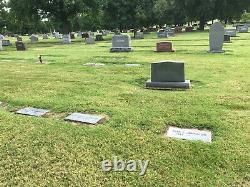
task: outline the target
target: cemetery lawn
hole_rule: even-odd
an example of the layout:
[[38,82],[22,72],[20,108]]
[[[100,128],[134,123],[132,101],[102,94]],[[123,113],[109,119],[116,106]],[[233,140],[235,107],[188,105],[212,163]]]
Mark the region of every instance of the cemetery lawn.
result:
[[[202,186],[217,187],[228,186],[250,186],[250,59],[250,34],[239,34],[240,37],[232,38],[232,43],[225,44],[224,48],[227,52],[223,54],[208,54],[208,32],[181,34],[166,40],[173,42],[175,53],[154,53],[156,42],[160,41],[155,34],[146,35],[146,39],[131,41],[135,51],[131,53],[108,53],[111,46],[111,35],[103,42],[99,42],[95,45],[84,45],[79,38],[70,45],[62,45],[59,40],[52,39],[34,44],[28,43],[28,51],[22,52],[17,52],[14,46],[6,47],[0,53],[0,99],[3,103],[0,108],[0,186]],[[188,91],[162,91],[145,89],[144,84],[150,77],[150,63],[163,60],[177,60],[186,62],[186,77],[192,81],[192,89]],[[113,156],[126,160],[150,160],[146,176],[139,176],[139,171],[134,173],[122,172],[115,172],[103,173],[101,166],[102,160],[113,160]],[[169,126],[189,128],[207,129],[213,131],[213,144],[200,142],[186,141],[167,138],[164,134]],[[67,122],[62,119],[72,112],[82,112],[105,115],[108,121],[95,127]],[[13,112],[24,107],[34,107],[52,110],[47,116],[40,118],[17,115]],[[86,63],[105,63],[105,67],[92,67],[82,66]],[[47,64],[37,64],[39,54],[43,55],[43,59]],[[142,64],[141,67],[125,67],[125,64],[136,64]]]

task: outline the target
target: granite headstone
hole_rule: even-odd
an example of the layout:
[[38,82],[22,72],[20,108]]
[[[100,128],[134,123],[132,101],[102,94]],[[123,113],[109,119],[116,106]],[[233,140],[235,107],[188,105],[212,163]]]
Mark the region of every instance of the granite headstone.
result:
[[224,38],[224,34],[225,32],[224,27],[221,23],[217,22],[218,23],[214,23],[210,28],[209,37],[210,50],[208,51],[211,53],[221,53],[226,52],[223,49]]

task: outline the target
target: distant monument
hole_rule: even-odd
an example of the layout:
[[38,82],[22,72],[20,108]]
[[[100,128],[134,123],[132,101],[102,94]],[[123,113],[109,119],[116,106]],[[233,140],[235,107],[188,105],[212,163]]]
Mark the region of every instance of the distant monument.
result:
[[114,35],[112,39],[112,47],[110,51],[111,52],[130,52],[134,49],[131,46],[131,39],[129,35]]

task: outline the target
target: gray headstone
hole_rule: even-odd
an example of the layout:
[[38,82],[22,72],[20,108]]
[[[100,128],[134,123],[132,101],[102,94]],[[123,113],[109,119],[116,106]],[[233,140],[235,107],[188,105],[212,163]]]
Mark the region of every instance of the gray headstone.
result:
[[95,44],[95,39],[92,37],[88,37],[90,38],[86,38],[85,41],[86,44]]
[[242,26],[240,26],[238,27],[239,33],[248,33],[248,25],[246,24]]
[[34,43],[38,41],[38,37],[34,35],[31,35],[30,38],[31,42]]
[[113,52],[131,52],[133,50],[131,46],[131,39],[129,35],[114,35],[112,39],[112,47],[110,51]]
[[159,30],[157,33],[158,38],[168,38],[168,32],[164,30]]
[[142,32],[137,32],[135,36],[136,39],[144,39],[144,36]]
[[161,61],[163,62],[156,63],[152,63],[151,66],[151,80],[147,81],[146,83],[146,87],[151,88],[162,88],[169,89],[173,88],[190,89],[191,86],[190,81],[185,79],[185,67],[183,62],[169,61]]
[[25,108],[17,111],[16,113],[19,114],[33,116],[40,117],[44,115],[50,111],[48,110],[40,109],[28,107],[29,108]]
[[225,29],[225,35],[229,35],[231,37],[236,37],[237,35],[237,29]]
[[210,131],[194,129],[185,129],[174,127],[169,127],[169,128],[166,135],[167,135],[167,137],[175,138],[185,140],[202,141],[208,143],[212,143],[212,132]]
[[27,49],[25,45],[22,41],[17,41],[16,43],[16,47],[17,51],[25,51]]
[[2,41],[1,39],[0,41],[0,51],[2,51],[3,50]]
[[96,115],[86,114],[78,113],[74,113],[65,118],[65,120],[76,122],[87,123],[85,124],[90,124],[94,125],[98,123],[105,118],[102,116]]
[[11,46],[11,44],[10,40],[2,40],[2,46]]
[[64,34],[63,37],[63,43],[66,44],[70,44],[71,42],[71,38],[70,34]]
[[214,53],[222,53],[224,52],[223,48],[224,38],[224,34],[225,32],[224,27],[221,23],[217,22],[218,23],[214,23],[210,28],[210,32],[209,37],[210,48],[209,52]]

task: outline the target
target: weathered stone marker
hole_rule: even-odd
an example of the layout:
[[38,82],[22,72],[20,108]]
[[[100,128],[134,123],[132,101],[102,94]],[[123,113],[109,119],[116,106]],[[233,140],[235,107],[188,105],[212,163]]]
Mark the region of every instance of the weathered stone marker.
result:
[[70,34],[64,34],[63,37],[63,43],[66,44],[70,44],[71,42],[71,38]]
[[16,43],[16,47],[17,51],[25,51],[27,49],[25,45],[22,41],[17,41]]
[[158,31],[157,34],[158,38],[168,38],[168,32],[162,29]]
[[48,113],[50,111],[48,110],[40,109],[29,107],[25,108],[17,111],[17,112],[15,113],[24,115],[33,116],[40,117]]
[[39,40],[37,36],[33,35],[30,36],[31,43],[39,42],[37,41]]
[[2,40],[2,46],[11,46],[11,44],[10,40]]
[[43,37],[44,40],[50,39],[49,38],[48,34],[44,34]]
[[238,29],[239,33],[248,33],[248,26],[246,23],[245,25],[239,26],[238,25]]
[[3,49],[2,40],[0,40],[0,51],[4,50]]
[[143,32],[137,32],[135,36],[135,39],[144,39],[144,35]]
[[221,23],[217,22],[218,23],[214,23],[210,28],[209,40],[210,48],[209,52],[212,53],[224,53],[225,51],[223,49],[224,38],[224,34],[225,32],[224,27]]
[[110,51],[111,52],[130,52],[134,49],[131,46],[131,39],[129,35],[114,35],[112,39],[112,47]]
[[102,34],[98,34],[97,36],[96,34],[96,38],[95,41],[104,41],[103,35]]
[[74,113],[65,118],[65,120],[70,121],[83,123],[95,125],[99,123],[100,121],[104,120],[104,117],[102,116],[96,115],[86,114],[78,113]]
[[95,44],[95,39],[92,37],[88,37],[90,38],[86,38],[85,41],[86,44]]
[[237,35],[237,29],[225,29],[225,35],[229,35],[231,37],[236,37]]
[[193,32],[193,27],[189,26],[185,28],[185,32]]
[[157,42],[156,51],[154,52],[174,52],[172,43],[170,42],[159,42],[158,44]]
[[167,61],[162,61],[164,62],[152,63],[151,66],[151,80],[146,81],[146,86],[147,88],[160,89],[190,89],[191,85],[190,81],[185,79],[185,73],[184,64],[183,62]]
[[185,129],[174,127],[169,127],[169,128],[166,134],[167,136],[167,137],[179,139],[185,140],[202,141],[208,143],[212,143],[212,132],[210,131],[205,130],[191,129]]

